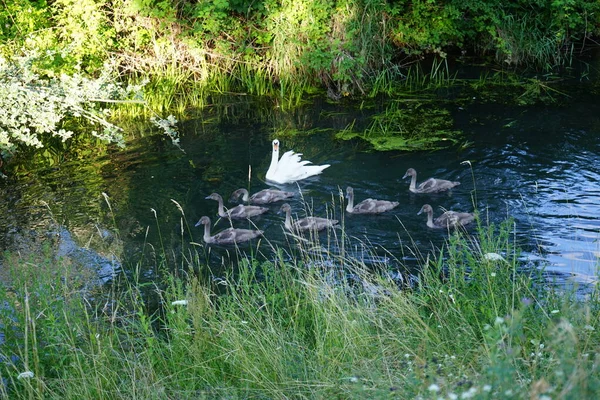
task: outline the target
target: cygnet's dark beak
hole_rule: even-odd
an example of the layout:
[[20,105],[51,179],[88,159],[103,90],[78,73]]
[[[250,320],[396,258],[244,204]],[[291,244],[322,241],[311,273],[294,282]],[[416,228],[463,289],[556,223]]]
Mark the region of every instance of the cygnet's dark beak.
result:
[[193,226],[197,227],[201,225],[201,220],[200,220]]

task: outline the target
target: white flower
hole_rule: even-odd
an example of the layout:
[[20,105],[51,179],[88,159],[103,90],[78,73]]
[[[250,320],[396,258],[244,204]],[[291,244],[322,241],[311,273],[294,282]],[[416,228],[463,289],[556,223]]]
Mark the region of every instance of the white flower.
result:
[[26,371],[19,374],[18,373],[17,379],[27,379],[32,378],[34,377],[34,373],[31,371]]
[[486,392],[490,392],[492,388],[491,385],[487,384],[483,386],[482,390]]
[[429,391],[432,392],[438,392],[440,391],[440,387],[436,384],[431,384],[428,388]]
[[596,329],[593,326],[589,325],[585,325],[584,328],[585,329],[589,331],[593,331]]
[[176,300],[171,303],[171,305],[188,305],[188,300]]
[[559,310],[555,309],[556,310],[552,310],[551,313],[552,314],[556,314],[560,312]]
[[492,252],[493,253],[487,253],[483,255],[483,258],[489,261],[506,261],[500,254]]

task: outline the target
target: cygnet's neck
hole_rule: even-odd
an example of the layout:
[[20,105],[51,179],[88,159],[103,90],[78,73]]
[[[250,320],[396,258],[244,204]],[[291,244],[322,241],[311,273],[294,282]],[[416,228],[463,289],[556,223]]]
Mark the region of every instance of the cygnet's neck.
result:
[[228,215],[225,211],[224,208],[223,199],[220,197],[217,198],[218,204],[218,215],[223,218],[228,217]]
[[291,213],[291,209],[287,209],[286,211],[286,215],[284,223],[285,228],[291,231],[293,230],[292,224]]
[[431,210],[427,211],[427,226],[431,228],[435,228],[436,227],[434,223],[433,222],[433,212],[434,211]]
[[348,201],[346,209],[347,212],[352,213],[354,208],[354,197],[353,192],[348,192],[347,195]]
[[212,238],[210,234],[210,223],[206,223],[205,225],[204,223],[204,233],[203,238],[206,243],[210,243],[212,242]]
[[416,190],[416,184],[417,178],[416,173],[413,173],[411,176],[411,180],[409,188],[410,191],[412,191]]

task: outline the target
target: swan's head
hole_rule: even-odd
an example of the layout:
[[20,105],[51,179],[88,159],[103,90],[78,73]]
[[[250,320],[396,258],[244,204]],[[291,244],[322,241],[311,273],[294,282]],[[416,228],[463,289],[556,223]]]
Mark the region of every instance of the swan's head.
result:
[[279,150],[279,143],[278,139],[274,139],[272,142],[273,150],[273,152],[278,152]]
[[404,179],[408,177],[408,176],[412,176],[411,177],[416,175],[416,173],[415,169],[411,168],[409,168],[406,172],[402,179]]
[[346,190],[346,197],[349,198],[349,197],[353,196],[353,188],[349,186],[348,186]]
[[211,222],[209,217],[205,216],[203,216],[195,225],[195,227],[197,227],[201,225],[210,225]]
[[229,201],[231,202],[235,202],[236,201],[243,195],[248,193],[247,190],[242,188],[242,189],[235,190],[230,197]]
[[430,214],[428,213],[433,213],[433,209],[432,208],[429,204],[424,204],[421,209],[417,214],[418,215],[425,213]]
[[281,206],[279,213],[284,213],[291,212],[291,208],[289,204],[287,203],[286,203]]
[[222,198],[219,194],[215,193],[213,193],[211,194],[204,199],[208,199],[217,201],[221,200],[222,202]]

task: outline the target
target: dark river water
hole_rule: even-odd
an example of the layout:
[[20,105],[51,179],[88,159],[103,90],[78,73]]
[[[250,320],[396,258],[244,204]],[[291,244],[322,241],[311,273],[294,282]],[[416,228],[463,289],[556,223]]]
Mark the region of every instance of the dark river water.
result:
[[[436,151],[414,152],[369,152],[363,142],[335,140],[335,134],[353,122],[368,120],[368,113],[351,104],[332,104],[318,100],[289,113],[243,99],[233,99],[230,105],[188,114],[180,123],[182,152],[161,136],[142,132],[124,149],[83,153],[72,151],[65,156],[50,157],[54,165],[32,166],[1,181],[0,210],[5,217],[0,222],[3,247],[11,243],[10,237],[50,218],[67,227],[84,244],[93,244],[106,231],[118,230],[124,247],[119,255],[130,262],[123,265],[140,264],[150,277],[156,268],[155,257],[139,255],[148,252],[189,252],[189,242],[201,243],[202,230],[192,226],[204,214],[216,221],[216,202],[203,198],[215,191],[227,199],[234,190],[245,186],[252,192],[268,187],[264,179],[271,157],[271,139],[279,138],[283,151],[294,149],[316,164],[332,164],[322,175],[280,188],[299,192],[290,203],[295,214],[304,215],[305,204],[318,216],[331,215],[343,221],[353,255],[375,262],[415,266],[421,256],[442,245],[448,233],[427,228],[424,215],[416,215],[423,204],[430,203],[438,215],[442,208],[460,211],[473,211],[475,205],[484,219],[497,224],[512,216],[518,245],[523,249],[523,262],[545,268],[560,281],[595,283],[600,261],[600,88],[586,82],[574,87],[560,104],[520,106],[473,98],[467,103],[442,102],[442,106],[451,112],[455,129],[464,131],[464,145]],[[367,197],[399,201],[399,207],[383,215],[343,215],[339,192],[349,185],[354,188],[357,202]],[[277,213],[281,202],[253,222],[266,233],[259,250],[267,258],[271,257],[271,246],[290,247],[282,231],[283,216]],[[401,179],[409,166],[417,170],[419,183],[430,176],[462,182],[450,194],[418,195],[408,192],[409,181]],[[230,249],[191,245],[215,269],[234,252]],[[360,247],[365,242],[374,254],[366,256]],[[224,229],[228,224],[222,219],[212,231]],[[236,227],[249,227],[247,222],[235,222]],[[110,209],[105,201],[102,192],[110,197]],[[241,250],[256,252],[255,245]]]

